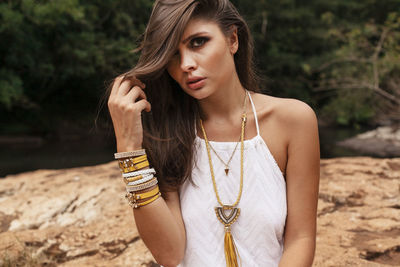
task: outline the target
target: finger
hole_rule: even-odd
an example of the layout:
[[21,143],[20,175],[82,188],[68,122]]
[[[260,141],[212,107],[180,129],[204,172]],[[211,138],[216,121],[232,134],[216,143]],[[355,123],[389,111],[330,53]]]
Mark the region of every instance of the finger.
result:
[[118,90],[118,95],[120,96],[124,96],[128,94],[131,89],[133,85],[130,80],[123,80],[120,85],[120,86]]
[[126,100],[131,103],[135,102],[141,99],[146,99],[147,101],[147,97],[144,91],[138,86],[134,86],[128,93],[125,97]]
[[[135,77],[133,76],[125,75],[122,82],[129,81],[132,88],[132,86],[138,86],[142,88],[143,89],[147,86],[141,81]],[[126,91],[125,93],[127,93]]]
[[145,86],[140,80],[136,79],[130,79],[128,80],[124,80],[121,84],[118,94],[122,96],[128,94],[131,89],[136,86],[141,87],[139,88],[144,89],[144,85]]
[[146,88],[146,85],[140,80],[134,76],[128,75],[126,75],[124,79],[124,80],[128,80],[131,81],[133,87],[134,86],[138,86],[143,89]]
[[113,83],[110,95],[110,98],[115,96],[116,94],[117,96],[118,90],[123,79],[123,77],[121,76],[117,76],[119,77],[115,78]]
[[146,110],[144,111],[150,112],[151,110],[151,105],[147,100],[143,99],[135,103],[138,107],[139,110],[141,111]]

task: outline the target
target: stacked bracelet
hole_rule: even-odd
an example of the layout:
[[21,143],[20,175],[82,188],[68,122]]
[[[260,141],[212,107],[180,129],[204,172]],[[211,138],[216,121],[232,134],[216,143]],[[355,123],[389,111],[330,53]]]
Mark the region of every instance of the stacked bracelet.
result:
[[142,190],[153,187],[153,186],[159,184],[155,176],[152,181],[151,179],[150,181],[140,185],[134,186],[132,186],[126,187],[127,192],[134,192]]
[[130,206],[131,206],[134,208],[140,207],[141,206],[146,205],[147,200],[143,202],[137,202],[137,200],[141,199],[145,199],[150,198],[151,201],[150,202],[154,201],[153,198],[157,196],[157,199],[160,194],[158,186],[156,187],[150,191],[144,193],[138,194],[140,193],[127,193],[125,196],[129,202]]
[[142,169],[149,166],[149,163],[147,159],[146,155],[145,155],[135,158],[129,158],[123,159],[118,160],[120,169],[123,173],[127,173],[138,170]]
[[[135,151],[116,153],[114,155],[118,162],[119,167],[122,173],[123,179],[126,185],[126,193],[125,197],[128,201],[129,205],[135,209],[150,204],[161,196],[161,194],[159,190],[157,178],[154,176],[156,172],[153,168],[145,169],[150,166],[144,149]],[[141,191],[154,187],[152,190],[144,193]]]
[[134,181],[128,183],[127,186],[133,186],[141,184],[149,181],[154,178],[154,175],[152,174],[145,176],[138,180]]
[[138,207],[144,206],[153,202],[161,196],[161,193],[159,192],[158,191],[157,195],[156,195],[150,199],[146,201],[138,203],[135,203],[129,202],[129,205],[134,208],[140,208]]
[[125,183],[125,184],[129,184],[131,182],[137,181],[147,177],[153,174],[147,174],[145,175],[140,175],[132,177],[127,178],[123,178],[123,179]]
[[123,158],[134,157],[144,155],[146,154],[144,149],[140,149],[142,150],[138,150],[129,152],[124,152],[114,153],[114,155],[115,159],[119,159]]
[[128,173],[124,173],[123,176],[125,178],[134,177],[134,176],[150,174],[154,174],[156,173],[154,169],[155,168],[151,168],[149,169],[141,170]]

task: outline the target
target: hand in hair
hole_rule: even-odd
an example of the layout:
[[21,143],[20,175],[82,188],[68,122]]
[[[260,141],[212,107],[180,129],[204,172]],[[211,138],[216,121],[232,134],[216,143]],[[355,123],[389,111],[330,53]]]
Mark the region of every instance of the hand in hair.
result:
[[116,139],[118,152],[130,151],[140,149],[142,148],[143,134],[143,130],[141,116],[141,112],[144,110],[148,112],[151,110],[151,106],[147,99],[143,90],[146,86],[141,81],[135,78],[128,79],[124,76],[119,76],[114,81],[108,102],[108,106],[113,123]]

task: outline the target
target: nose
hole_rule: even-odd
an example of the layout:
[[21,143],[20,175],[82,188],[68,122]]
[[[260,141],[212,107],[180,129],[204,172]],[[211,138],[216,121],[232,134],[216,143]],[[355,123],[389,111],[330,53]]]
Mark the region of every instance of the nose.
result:
[[193,55],[189,52],[191,51],[182,51],[181,54],[181,62],[180,66],[183,71],[188,72],[195,70],[197,68],[197,64],[195,59]]

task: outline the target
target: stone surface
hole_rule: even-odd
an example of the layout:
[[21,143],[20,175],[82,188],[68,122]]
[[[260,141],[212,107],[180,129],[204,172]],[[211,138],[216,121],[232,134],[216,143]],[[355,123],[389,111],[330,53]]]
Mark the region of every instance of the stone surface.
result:
[[[0,181],[0,264],[14,261],[23,262],[33,266],[158,266],[140,238],[137,231],[131,211],[124,198],[124,187],[116,161],[98,166],[57,170],[41,170],[8,176]],[[317,247],[313,266],[319,267],[340,266],[400,266],[400,159],[344,158],[321,160],[321,175],[318,214]]]
[[385,157],[400,157],[400,127],[396,127],[382,126],[370,131],[363,133],[351,138],[338,142],[338,145],[344,147],[370,155],[374,156]]

